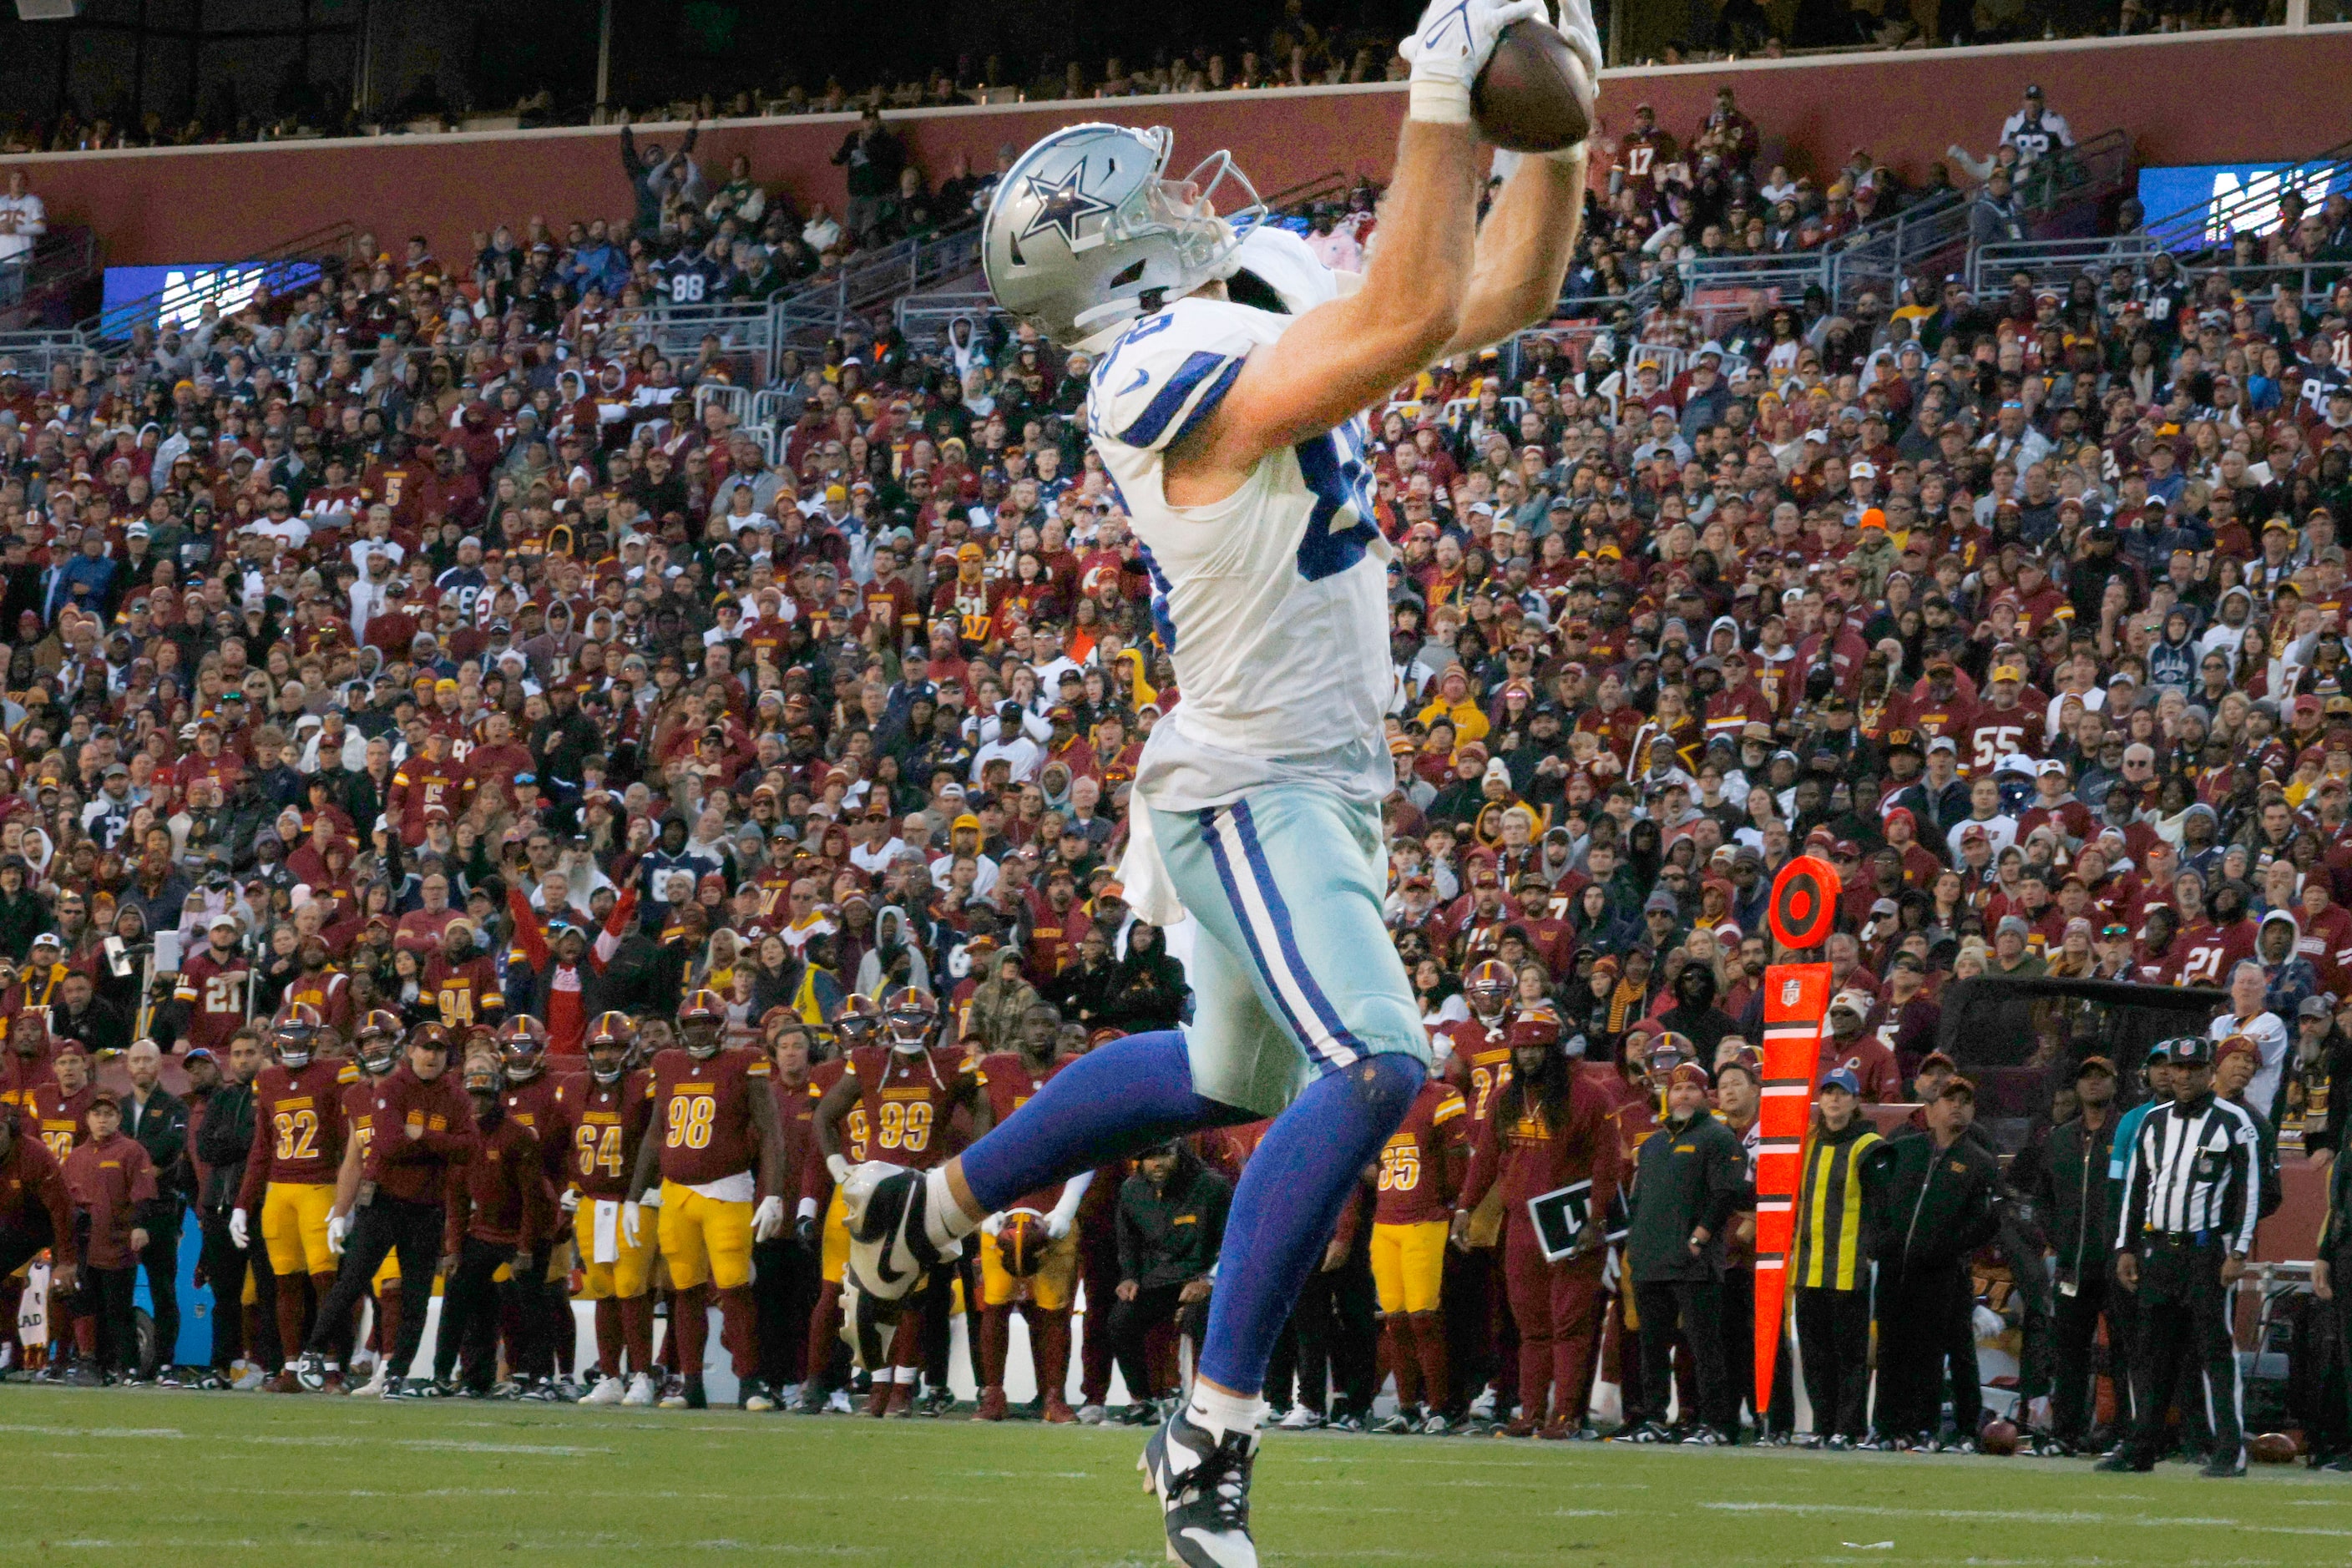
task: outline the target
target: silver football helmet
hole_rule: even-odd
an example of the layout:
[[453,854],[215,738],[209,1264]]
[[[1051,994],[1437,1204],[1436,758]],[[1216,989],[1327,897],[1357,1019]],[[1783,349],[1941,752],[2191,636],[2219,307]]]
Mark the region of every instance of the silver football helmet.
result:
[[[1033,145],[996,184],[984,218],[981,251],[985,275],[999,302],[1063,348],[1097,350],[1137,316],[1234,272],[1240,240],[1265,216],[1264,203],[1225,151],[1213,153],[1181,181],[1166,177],[1173,134],[1166,128],[1139,129],[1097,122],[1066,127]],[[1212,197],[1228,178],[1238,186],[1244,203],[1228,216],[1218,216]]]

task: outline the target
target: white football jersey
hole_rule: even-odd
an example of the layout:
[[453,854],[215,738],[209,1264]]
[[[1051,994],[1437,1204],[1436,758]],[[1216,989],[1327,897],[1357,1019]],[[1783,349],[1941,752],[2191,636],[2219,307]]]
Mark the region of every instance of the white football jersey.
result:
[[1209,416],[1255,348],[1276,341],[1300,313],[1337,296],[1349,281],[1319,263],[1294,234],[1265,229],[1244,241],[1243,266],[1282,295],[1290,315],[1214,299],[1184,298],[1138,321],[1100,360],[1090,377],[1087,422],[1148,559],[1156,623],[1171,643],[1181,701],[1153,731],[1139,770],[1138,793],[1164,810],[1190,810],[1226,804],[1248,788],[1286,778],[1318,778],[1370,800],[1384,797],[1393,776],[1381,723],[1394,681],[1387,646],[1389,546],[1374,521],[1364,417],[1268,457],[1230,497],[1209,506],[1171,506],[1161,487],[1164,452]]

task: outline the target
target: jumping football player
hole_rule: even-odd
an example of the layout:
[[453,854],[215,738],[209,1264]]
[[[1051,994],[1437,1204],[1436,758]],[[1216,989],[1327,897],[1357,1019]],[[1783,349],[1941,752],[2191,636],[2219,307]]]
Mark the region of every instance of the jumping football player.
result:
[[[1266,226],[1255,197],[1229,218],[1212,205],[1233,164],[1221,153],[1181,180],[1168,176],[1168,134],[1090,123],[1058,130],[1026,151],[998,184],[982,229],[983,265],[998,301],[1055,342],[1097,354],[1085,417],[1146,551],[1159,634],[1171,645],[1184,698],[1144,747],[1121,881],[1139,918],[1165,926],[1189,911],[1200,925],[1191,974],[1198,1012],[1186,1028],[1130,1036],[1072,1062],[995,1134],[929,1173],[898,1169],[882,1150],[843,1182],[856,1289],[886,1300],[905,1293],[993,1213],[1042,1187],[1198,1128],[1276,1117],[1240,1183],[1192,1394],[1149,1441],[1142,1465],[1162,1505],[1169,1553],[1197,1568],[1255,1563],[1247,1504],[1269,1352],[1363,1167],[1376,1159],[1427,1077],[1430,1048],[1404,969],[1387,936],[1381,803],[1394,784],[1381,719],[1393,686],[1388,653],[1387,544],[1374,521],[1363,410],[1429,365],[1503,339],[1551,310],[1574,247],[1584,189],[1583,148],[1519,163],[1480,227],[1470,89],[1504,26],[1547,12],[1539,0],[1433,0],[1402,50],[1411,63],[1409,105],[1376,246],[1361,276],[1329,271],[1296,237]],[[1588,6],[1567,0],[1562,30],[1596,81],[1601,61]]]

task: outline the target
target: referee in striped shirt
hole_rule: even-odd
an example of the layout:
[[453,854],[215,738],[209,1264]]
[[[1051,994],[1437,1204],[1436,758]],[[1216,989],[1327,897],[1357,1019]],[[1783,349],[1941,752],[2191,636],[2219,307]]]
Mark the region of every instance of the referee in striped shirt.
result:
[[2204,1476],[2219,1478],[2243,1476],[2242,1391],[2229,1312],[2232,1288],[2250,1253],[2259,1215],[2261,1172],[2253,1118],[2212,1092],[2214,1043],[2201,1037],[2183,1036],[2168,1042],[2173,1100],[2151,1110],[2136,1129],[2124,1177],[2115,1266],[2117,1282],[2135,1294],[2140,1335],[2131,1361],[2138,1380],[2135,1430],[2097,1468],[2111,1471],[2150,1471],[2166,1447],[2166,1421],[2182,1363],[2192,1355],[2201,1366],[2204,1398],[2215,1440]]

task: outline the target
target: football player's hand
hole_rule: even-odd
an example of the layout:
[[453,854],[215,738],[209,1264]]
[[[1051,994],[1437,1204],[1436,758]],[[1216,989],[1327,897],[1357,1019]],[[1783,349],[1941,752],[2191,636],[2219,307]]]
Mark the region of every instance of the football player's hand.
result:
[[1067,1237],[1072,1229],[1072,1221],[1068,1216],[1058,1212],[1052,1212],[1045,1216],[1045,1226],[1049,1240],[1058,1241]]
[[1456,1249],[1466,1253],[1469,1249],[1470,1215],[1467,1211],[1457,1210],[1453,1213],[1449,1224],[1449,1241]]
[[2323,1258],[2315,1261],[2313,1268],[2312,1281],[2314,1295],[2322,1301],[2334,1300],[2335,1292],[2333,1288],[2331,1265],[2327,1259]]
[[1528,18],[1549,21],[1549,6],[1540,0],[1431,0],[1412,35],[1400,45],[1399,53],[1410,63],[1412,80],[1455,85],[1465,96],[1465,116],[1467,93],[1492,52],[1498,34],[1511,23]]
[[149,1244],[150,1237],[147,1229],[134,1226],[131,1234],[131,1246],[133,1252],[143,1252]]
[[1180,1289],[1179,1300],[1181,1304],[1191,1305],[1208,1300],[1212,1293],[1213,1288],[1212,1282],[1206,1279],[1197,1279],[1188,1282]]
[[567,1215],[575,1214],[581,1202],[581,1194],[576,1188],[567,1187],[559,1199],[559,1208]]
[[249,1250],[249,1223],[247,1211],[240,1207],[232,1211],[228,1224],[228,1231],[234,1246],[240,1250]]
[[622,1206],[620,1219],[621,1233],[625,1242],[632,1247],[641,1245],[642,1215],[642,1205],[636,1202],[625,1202]]
[[440,1278],[445,1281],[454,1280],[458,1270],[460,1259],[455,1253],[446,1255],[440,1259],[437,1271]]
[[1139,1291],[1138,1282],[1132,1279],[1123,1279],[1117,1286],[1115,1293],[1118,1300],[1130,1302],[1137,1299]]
[[74,1289],[77,1274],[75,1266],[71,1264],[59,1263],[52,1265],[51,1275],[51,1287],[55,1291],[68,1292]]
[[753,1234],[755,1241],[765,1242],[775,1239],[784,1232],[786,1217],[781,1196],[772,1194],[760,1199],[753,1218]]
[[1328,1272],[1335,1270],[1345,1264],[1349,1249],[1346,1242],[1336,1236],[1327,1246],[1320,1267],[1321,1271]]
[[1597,93],[1603,64],[1596,25],[1589,0],[1559,0],[1557,27],[1587,70]]
[[339,1258],[342,1255],[352,1223],[347,1215],[331,1215],[326,1226],[326,1239],[331,1253]]

